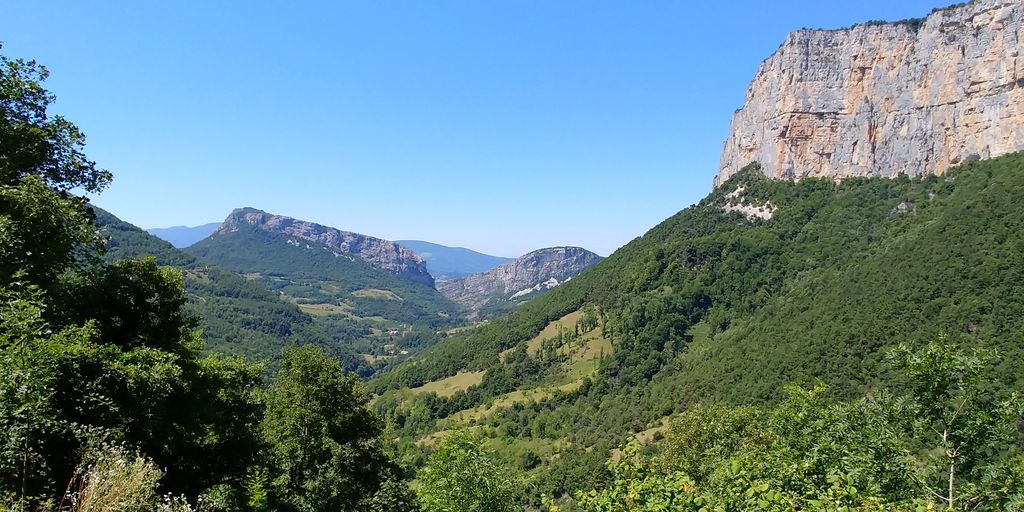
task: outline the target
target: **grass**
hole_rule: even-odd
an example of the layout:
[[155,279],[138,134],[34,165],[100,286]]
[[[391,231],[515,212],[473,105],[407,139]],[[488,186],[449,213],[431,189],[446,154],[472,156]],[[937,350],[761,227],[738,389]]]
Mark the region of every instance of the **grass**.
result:
[[582,378],[580,380],[558,385],[522,390],[518,390],[496,397],[487,404],[455,413],[442,421],[453,427],[481,420],[494,413],[518,403],[538,402],[549,398],[559,391],[567,393],[578,389],[582,384]]
[[568,314],[550,323],[536,336],[527,342],[527,347],[528,353],[533,354],[538,353],[544,340],[558,337],[562,330],[570,330],[574,329],[577,322],[582,318],[583,314],[582,309]]
[[485,372],[479,371],[477,372],[460,372],[453,376],[439,380],[430,382],[410,390],[413,394],[427,393],[434,392],[440,397],[445,397],[450,396],[460,391],[481,383]]
[[360,357],[369,363],[373,364],[379,361],[392,359],[396,356],[390,355],[383,355],[363,354],[359,354]]
[[393,292],[388,290],[367,288],[351,292],[351,295],[364,298],[372,298],[402,302],[402,298]]
[[312,316],[340,315],[355,318],[350,312],[352,308],[348,305],[340,304],[297,304],[301,311]]

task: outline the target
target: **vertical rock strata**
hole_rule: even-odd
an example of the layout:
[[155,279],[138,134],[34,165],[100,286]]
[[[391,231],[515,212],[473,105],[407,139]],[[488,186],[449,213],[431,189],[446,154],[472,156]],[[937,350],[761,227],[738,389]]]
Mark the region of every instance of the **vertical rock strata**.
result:
[[916,175],[939,173],[965,160],[993,157],[1024,149],[1024,0],[979,0],[934,12],[925,19],[882,24],[870,23],[840,30],[802,30],[791,33],[781,47],[761,65],[748,90],[744,106],[736,112],[721,157],[716,187],[749,162],[759,162],[764,173],[773,178],[794,179],[809,176],[835,177]]

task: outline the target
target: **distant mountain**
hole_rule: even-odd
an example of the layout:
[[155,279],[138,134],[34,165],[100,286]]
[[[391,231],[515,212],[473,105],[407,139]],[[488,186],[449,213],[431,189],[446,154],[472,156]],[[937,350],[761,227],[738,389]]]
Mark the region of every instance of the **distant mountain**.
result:
[[503,304],[516,304],[567,281],[601,260],[600,256],[583,248],[575,247],[554,247],[533,251],[512,261],[487,271],[471,275],[461,279],[440,283],[438,288],[441,293],[452,300],[472,310],[479,311],[489,306],[503,311],[499,306]]
[[434,278],[441,281],[453,280],[489,270],[508,262],[514,261],[514,258],[501,257],[484,254],[463,247],[451,247],[418,240],[398,240],[397,243],[415,252],[425,260],[427,269]]
[[176,226],[165,228],[153,228],[145,229],[148,233],[168,242],[176,248],[182,248],[190,246],[214,232],[221,224],[220,222],[215,222],[193,227],[183,226]]
[[365,362],[344,345],[370,333],[353,322],[345,329],[333,325],[328,330],[293,303],[283,301],[278,295],[227,270],[206,263],[135,226],[97,207],[92,207],[96,217],[95,223],[104,229],[109,240],[105,260],[112,261],[135,257],[152,256],[159,265],[175,267],[182,271],[189,298],[187,310],[197,317],[208,349],[215,352],[246,357],[251,360],[274,360],[289,343],[301,341],[321,345],[341,359],[346,368],[354,371],[365,370]]
[[387,322],[423,326],[433,330],[457,325],[463,322],[463,309],[433,289],[433,280],[427,272],[422,259],[410,250],[391,242],[286,217],[272,215],[255,209],[246,208],[234,211],[213,235],[186,249],[190,253],[212,263],[239,273],[319,315],[378,322],[377,328],[385,328]]
[[294,244],[301,240],[315,242],[340,253],[355,257],[373,266],[391,273],[409,281],[434,287],[434,279],[427,270],[424,260],[413,251],[401,246],[394,242],[338,229],[289,217],[271,214],[252,208],[241,208],[233,211],[214,234],[219,236],[235,232],[246,227],[252,227],[268,233],[284,235],[292,238]]

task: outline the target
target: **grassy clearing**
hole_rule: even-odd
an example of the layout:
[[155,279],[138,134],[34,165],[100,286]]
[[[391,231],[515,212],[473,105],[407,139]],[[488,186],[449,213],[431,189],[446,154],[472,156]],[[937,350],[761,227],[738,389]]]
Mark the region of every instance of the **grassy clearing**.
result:
[[401,302],[404,300],[392,291],[379,289],[372,289],[368,288],[366,289],[357,290],[351,293],[353,296],[365,298],[373,298]]
[[396,356],[390,355],[383,355],[363,354],[359,354],[360,357],[369,363],[373,364],[379,361],[392,359]]
[[458,412],[441,421],[453,428],[457,428],[461,425],[467,425],[475,420],[479,421],[494,413],[518,403],[538,402],[549,398],[559,391],[567,393],[578,389],[582,384],[582,380],[559,385],[514,391],[497,397],[485,404],[474,408]]
[[412,388],[410,391],[415,394],[432,392],[441,397],[451,396],[457,392],[481,383],[485,372],[479,371],[477,372],[460,372],[453,376],[442,379],[437,381],[429,382],[420,387]]
[[[421,447],[428,447],[435,444],[449,434],[452,430],[443,429],[426,435],[416,440],[416,444]],[[476,426],[458,430],[472,431],[480,429],[482,427]]]
[[[643,445],[648,445],[654,442],[658,439],[658,434],[664,434],[670,429],[672,416],[665,416],[660,419],[658,423],[651,427],[642,431],[636,433],[632,436]],[[621,458],[622,452],[620,448],[613,448],[610,453],[611,460],[618,462]]]
[[303,312],[312,316],[316,316],[339,315],[354,318],[358,318],[350,313],[352,307],[346,304],[296,304]]
[[549,323],[539,334],[527,342],[527,349],[529,354],[534,354],[538,353],[544,340],[547,339],[558,337],[562,330],[573,330],[577,322],[582,318],[583,314],[582,309],[564,316],[559,319]]

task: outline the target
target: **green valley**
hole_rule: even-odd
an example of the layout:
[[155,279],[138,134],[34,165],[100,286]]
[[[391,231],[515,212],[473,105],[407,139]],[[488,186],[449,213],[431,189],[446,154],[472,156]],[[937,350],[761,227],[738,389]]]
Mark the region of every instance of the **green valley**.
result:
[[[16,49],[27,43],[60,68],[62,105],[95,134],[89,150],[118,168],[117,177],[86,156],[83,130],[55,110],[46,66],[0,53],[0,512],[1024,512],[1024,63],[1020,56],[1024,1],[972,0],[898,22],[857,22],[864,13],[916,15],[906,3],[794,6],[737,0],[737,5],[586,3],[379,5],[375,3],[229,7],[214,5],[9,5],[0,23]],[[799,20],[848,28],[795,30],[760,64],[744,55]],[[397,234],[483,247],[515,259],[414,240],[392,241]],[[758,66],[738,109],[734,74]],[[153,225],[174,245],[121,219]],[[259,204],[312,221],[236,205]],[[704,153],[721,147],[717,167]],[[232,209],[221,223],[199,224]]]

